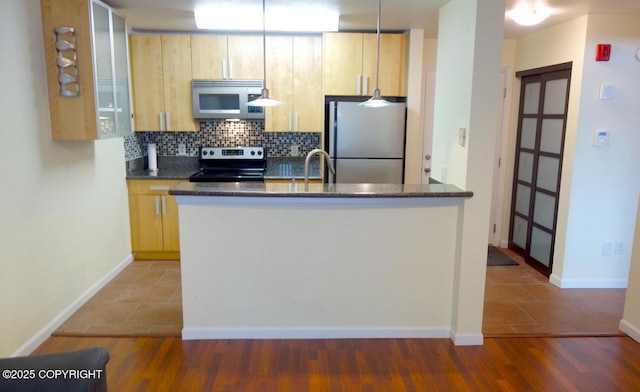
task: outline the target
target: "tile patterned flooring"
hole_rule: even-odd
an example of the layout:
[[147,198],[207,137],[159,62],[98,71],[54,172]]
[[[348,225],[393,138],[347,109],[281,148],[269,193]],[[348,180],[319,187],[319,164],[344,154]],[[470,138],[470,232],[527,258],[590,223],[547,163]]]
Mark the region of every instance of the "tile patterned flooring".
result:
[[500,249],[518,262],[520,266],[497,266],[487,267],[483,332],[484,336],[583,336],[604,335],[625,336],[618,328],[621,318],[622,320],[626,289],[561,289],[549,283],[547,278],[525,263],[523,259],[508,249]]
[[180,269],[180,261],[134,261],[94,296],[54,332],[52,336],[159,336],[180,337],[182,328],[182,305]]
[[[497,266],[487,267],[483,332],[485,336],[546,336],[625,335],[617,329],[623,313],[625,289],[560,289],[550,284],[547,278],[529,266],[518,256],[506,249],[500,249],[519,262],[520,266]],[[179,261],[134,261],[65,322],[53,335],[58,336],[160,336],[177,337],[181,335],[182,321],[180,267]]]

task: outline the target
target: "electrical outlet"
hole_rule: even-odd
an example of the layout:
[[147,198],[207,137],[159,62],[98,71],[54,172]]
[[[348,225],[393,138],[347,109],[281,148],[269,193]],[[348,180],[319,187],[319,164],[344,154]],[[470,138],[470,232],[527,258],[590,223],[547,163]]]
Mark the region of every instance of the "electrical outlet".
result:
[[180,143],[182,144],[178,144],[178,155],[185,156],[183,155],[187,155],[186,146],[187,145]]
[[296,157],[299,156],[299,146],[297,145],[291,145],[291,149],[290,153],[292,157]]
[[604,256],[611,256],[613,253],[613,243],[611,242],[605,242],[603,243],[602,254]]
[[623,255],[624,253],[625,242],[616,242],[615,245],[614,250],[614,254],[617,255]]

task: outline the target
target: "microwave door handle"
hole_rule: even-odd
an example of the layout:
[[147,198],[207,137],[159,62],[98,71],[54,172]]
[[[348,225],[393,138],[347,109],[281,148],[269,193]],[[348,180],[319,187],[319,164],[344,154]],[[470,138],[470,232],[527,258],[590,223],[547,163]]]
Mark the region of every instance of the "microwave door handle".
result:
[[224,59],[221,60],[222,64],[222,79],[226,80],[227,78],[227,69],[226,60]]
[[164,117],[162,112],[159,112],[158,115],[159,119],[159,123],[160,131],[164,131]]
[[170,113],[168,112],[165,113],[166,119],[166,130],[169,131],[171,130],[170,121]]
[[291,132],[292,130],[292,114],[290,111],[288,114],[288,131]]
[[234,79],[233,70],[233,60],[231,59],[229,59],[229,79]]
[[299,131],[299,114],[297,111],[295,114],[295,124],[294,131],[297,132]]

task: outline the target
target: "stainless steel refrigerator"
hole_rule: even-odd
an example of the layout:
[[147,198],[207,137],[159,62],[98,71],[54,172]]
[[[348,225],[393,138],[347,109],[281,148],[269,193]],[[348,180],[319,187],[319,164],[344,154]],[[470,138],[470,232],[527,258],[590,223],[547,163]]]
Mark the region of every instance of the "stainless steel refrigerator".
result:
[[327,108],[329,112],[328,121],[325,137],[325,149],[330,155],[333,161],[336,172],[335,176],[329,173],[328,182],[333,183],[404,183],[406,103],[398,102],[393,106],[378,108],[370,108],[358,106],[359,102],[343,101],[330,101]]

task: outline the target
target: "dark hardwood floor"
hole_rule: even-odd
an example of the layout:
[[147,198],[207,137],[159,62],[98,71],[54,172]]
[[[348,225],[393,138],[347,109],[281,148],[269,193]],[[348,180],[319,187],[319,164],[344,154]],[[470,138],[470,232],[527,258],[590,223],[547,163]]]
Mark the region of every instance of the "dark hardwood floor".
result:
[[111,338],[89,337],[51,337],[34,354],[55,352],[101,345],[109,350],[111,359],[107,366],[109,391],[380,391],[640,391],[640,344],[627,337],[559,338],[487,338],[483,346],[455,346],[447,339],[251,340],[183,341],[177,338]]

